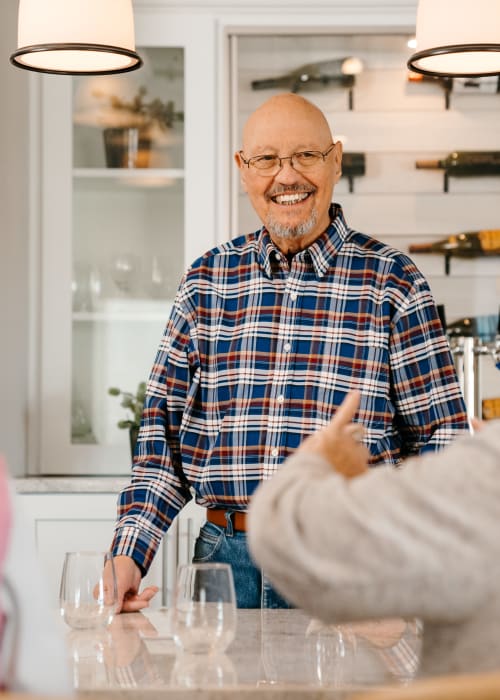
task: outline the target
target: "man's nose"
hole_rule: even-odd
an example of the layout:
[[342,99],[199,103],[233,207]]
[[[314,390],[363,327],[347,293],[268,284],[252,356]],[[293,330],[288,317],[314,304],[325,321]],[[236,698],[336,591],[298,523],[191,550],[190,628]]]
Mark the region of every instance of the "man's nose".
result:
[[275,177],[278,181],[288,183],[292,182],[296,182],[299,177],[299,173],[293,166],[292,156],[288,157],[281,158],[281,168]]

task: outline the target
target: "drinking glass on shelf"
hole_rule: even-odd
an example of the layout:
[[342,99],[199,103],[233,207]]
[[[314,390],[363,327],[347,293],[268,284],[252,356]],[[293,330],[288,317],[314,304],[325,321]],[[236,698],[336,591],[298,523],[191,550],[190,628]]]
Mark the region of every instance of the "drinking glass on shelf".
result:
[[[66,623],[74,629],[85,629],[105,627],[112,621],[117,605],[117,585],[112,556],[109,552],[99,552],[81,551],[79,552],[69,552],[65,554],[60,587],[60,611]],[[105,583],[103,574],[105,565],[109,562],[111,584]]]
[[73,275],[71,284],[72,296],[72,305],[73,311],[82,312],[95,311],[99,304],[102,294],[102,285],[100,271],[98,267],[87,262],[81,261],[76,261],[73,266]]
[[159,255],[153,255],[150,260],[148,265],[149,269],[149,275],[146,281],[146,285],[148,296],[158,299],[172,298],[175,291],[171,269],[168,257]]
[[121,296],[130,296],[136,291],[137,281],[140,265],[140,260],[138,256],[131,253],[124,253],[116,256],[112,259],[110,266],[110,275],[117,289]]
[[222,653],[234,639],[236,628],[236,613],[235,592],[231,568],[228,564],[214,563],[198,563],[179,566],[174,596],[173,623],[173,635],[176,645],[186,653],[194,654],[215,652]]

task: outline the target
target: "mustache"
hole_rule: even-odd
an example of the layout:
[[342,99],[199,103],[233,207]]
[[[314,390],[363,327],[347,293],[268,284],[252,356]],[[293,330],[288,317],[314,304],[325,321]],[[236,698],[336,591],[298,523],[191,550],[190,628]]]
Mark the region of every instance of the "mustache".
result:
[[317,188],[310,186],[306,186],[302,184],[297,184],[295,185],[276,185],[273,189],[266,193],[266,197],[270,199],[277,196],[281,194],[300,193],[315,193],[317,190]]

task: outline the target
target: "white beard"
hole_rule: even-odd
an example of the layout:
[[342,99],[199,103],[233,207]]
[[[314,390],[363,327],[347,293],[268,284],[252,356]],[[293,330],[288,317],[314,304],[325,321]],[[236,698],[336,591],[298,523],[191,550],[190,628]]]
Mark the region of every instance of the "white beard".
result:
[[268,219],[266,223],[266,227],[270,234],[271,234],[277,238],[288,239],[294,239],[301,238],[309,234],[317,224],[317,213],[314,208],[309,218],[305,221],[295,226],[288,226],[277,221],[271,216]]

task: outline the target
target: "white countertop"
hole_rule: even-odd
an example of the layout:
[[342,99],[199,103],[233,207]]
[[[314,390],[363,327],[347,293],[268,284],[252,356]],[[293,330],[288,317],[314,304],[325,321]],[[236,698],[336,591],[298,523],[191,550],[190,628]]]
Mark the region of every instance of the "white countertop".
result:
[[51,493],[118,493],[123,487],[129,483],[130,477],[125,476],[111,476],[53,477],[47,476],[18,478],[14,480],[16,492],[26,494]]
[[349,697],[356,690],[377,686],[407,684],[416,677],[421,646],[421,625],[415,621],[391,620],[326,627],[314,622],[301,610],[239,610],[236,637],[225,653],[217,656],[184,654],[178,651],[170,634],[168,610],[160,610],[118,615],[106,631],[72,631],[67,628],[69,652],[75,688],[82,697],[91,697],[97,700],[113,700],[119,696],[124,700],[195,698],[201,700],[257,698],[284,700],[291,698],[326,700]]

